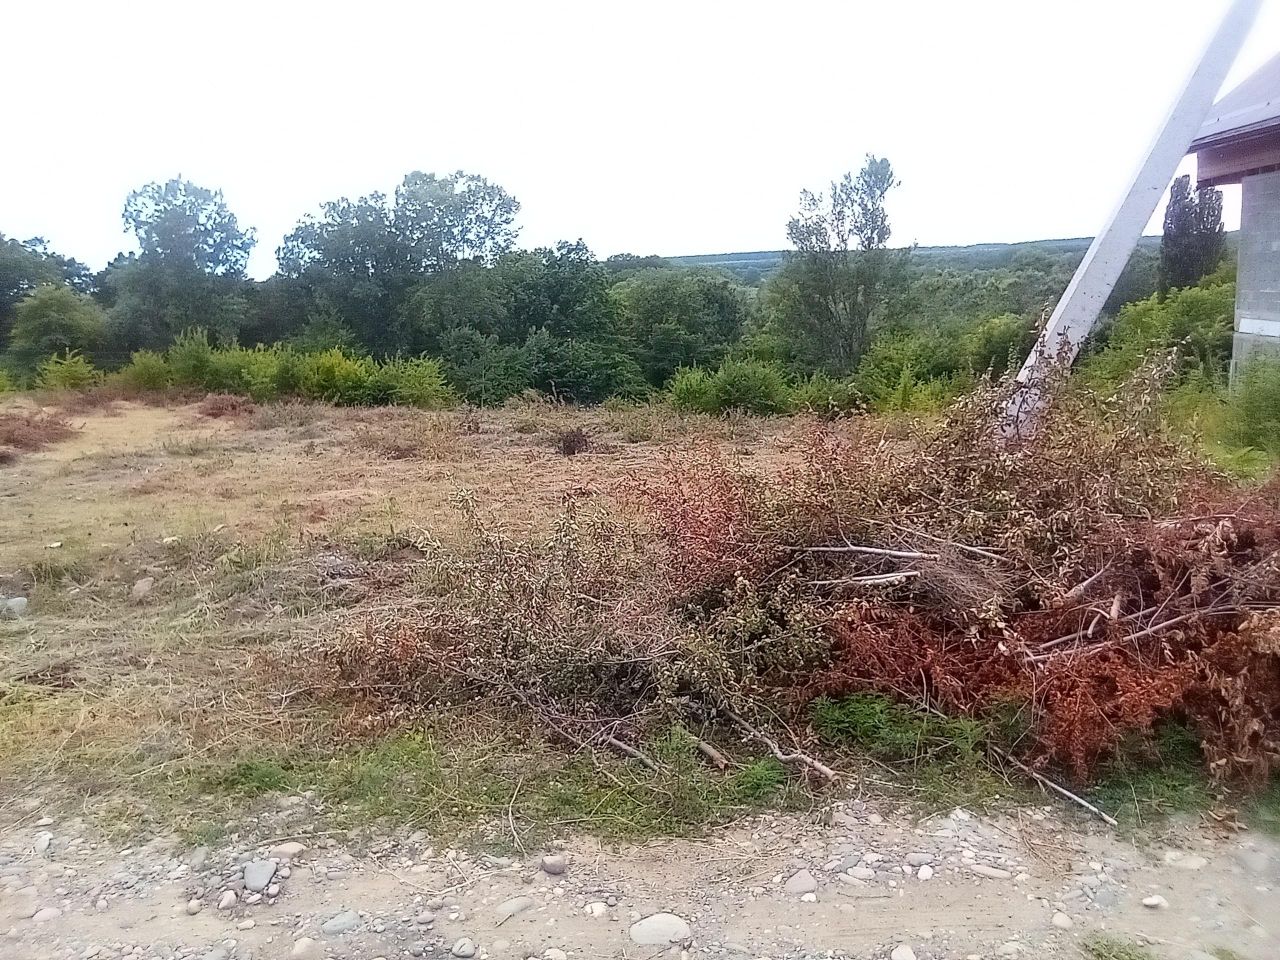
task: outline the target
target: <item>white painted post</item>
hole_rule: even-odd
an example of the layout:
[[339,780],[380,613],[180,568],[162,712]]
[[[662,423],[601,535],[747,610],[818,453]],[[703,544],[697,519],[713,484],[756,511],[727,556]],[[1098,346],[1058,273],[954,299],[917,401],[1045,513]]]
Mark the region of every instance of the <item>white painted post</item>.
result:
[[1130,187],[1102,230],[1097,234],[1018,375],[1018,382],[1030,385],[1006,409],[1006,435],[1016,435],[1029,416],[1038,408],[1041,398],[1035,386],[1046,363],[1060,356],[1072,362],[1095,323],[1166,187],[1168,186],[1215,100],[1261,4],[1261,0],[1234,0],[1141,164]]

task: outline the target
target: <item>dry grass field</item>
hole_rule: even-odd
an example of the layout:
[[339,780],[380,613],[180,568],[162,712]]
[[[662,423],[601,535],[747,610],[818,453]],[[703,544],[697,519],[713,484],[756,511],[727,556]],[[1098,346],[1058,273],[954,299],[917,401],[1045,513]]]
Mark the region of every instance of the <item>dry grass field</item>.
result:
[[[362,743],[344,704],[313,694],[295,656],[312,642],[414,602],[415,579],[425,575],[416,544],[462,542],[455,497],[469,491],[496,527],[517,536],[545,528],[570,497],[582,503],[605,498],[626,479],[655,475],[671,452],[708,444],[768,471],[792,458],[802,423],[679,418],[660,408],[576,409],[534,403],[494,410],[439,413],[284,404],[226,411],[226,403],[45,407],[70,422],[70,435],[39,450],[17,451],[3,470],[0,517],[0,595],[29,597],[24,616],[0,621],[0,818],[21,816],[30,795],[87,809],[128,831],[144,816],[198,831],[288,779],[302,788],[335,776],[344,783],[334,796],[373,801],[375,813],[396,793],[362,781],[424,770],[423,742],[397,734]],[[448,801],[447,779],[469,775],[507,732],[473,713],[462,737],[451,721],[447,763],[436,771],[437,804]],[[571,456],[561,451],[565,434],[581,430],[588,448]],[[35,413],[37,400],[10,400],[4,413],[24,417]]]

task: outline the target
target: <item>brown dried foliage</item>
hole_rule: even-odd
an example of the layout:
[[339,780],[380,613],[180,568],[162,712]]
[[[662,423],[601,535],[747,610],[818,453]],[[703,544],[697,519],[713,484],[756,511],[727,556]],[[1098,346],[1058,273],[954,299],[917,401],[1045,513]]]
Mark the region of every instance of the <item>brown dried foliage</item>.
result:
[[68,438],[76,432],[74,427],[64,418],[40,413],[0,413],[0,448],[7,447],[15,450],[29,452],[39,450],[49,445]]
[[256,408],[255,404],[247,398],[240,396],[228,394],[208,394],[196,405],[196,411],[199,415],[209,418],[237,417],[253,413]]

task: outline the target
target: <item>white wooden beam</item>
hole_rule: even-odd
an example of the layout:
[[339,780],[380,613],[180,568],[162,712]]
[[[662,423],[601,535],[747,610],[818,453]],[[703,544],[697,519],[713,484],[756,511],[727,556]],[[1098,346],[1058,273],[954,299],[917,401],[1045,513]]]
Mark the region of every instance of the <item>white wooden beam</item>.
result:
[[1101,231],[1097,234],[1017,378],[1030,387],[1008,409],[1006,433],[1016,434],[1041,401],[1035,386],[1046,362],[1060,356],[1072,362],[1092,328],[1162,196],[1211,108],[1263,0],[1234,0],[1140,165],[1133,181]]

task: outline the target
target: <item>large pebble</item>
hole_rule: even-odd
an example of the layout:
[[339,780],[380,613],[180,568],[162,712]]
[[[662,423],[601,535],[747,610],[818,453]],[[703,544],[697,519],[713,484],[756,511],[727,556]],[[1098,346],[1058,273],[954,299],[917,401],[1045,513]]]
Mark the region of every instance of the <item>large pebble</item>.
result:
[[309,937],[302,937],[295,941],[290,953],[292,960],[321,960],[324,956],[324,949],[319,942]]
[[1074,925],[1072,920],[1067,914],[1060,912],[1056,912],[1052,918],[1052,923],[1054,927],[1064,930],[1070,930]]
[[356,929],[360,924],[359,914],[352,909],[338,913],[321,924],[321,931],[328,935],[339,935]]
[[924,866],[933,862],[934,858],[932,854],[918,852],[909,854],[906,858],[906,862],[911,866],[916,867]]
[[297,841],[290,841],[270,847],[269,856],[276,859],[287,862],[299,858],[307,852],[308,846]]
[[912,947],[907,944],[901,944],[894,948],[890,955],[890,960],[916,960],[916,955]]
[[271,882],[278,866],[271,860],[254,860],[245,865],[243,872],[245,887],[252,892],[262,892]]
[[817,882],[810,871],[806,869],[797,872],[786,881],[784,889],[787,894],[797,896],[815,892],[818,886]]
[[201,900],[192,898],[186,905],[186,913],[191,916],[194,916],[200,913],[203,905]]
[[632,924],[629,930],[629,935],[632,941],[640,945],[665,946],[686,941],[692,937],[692,931],[689,925],[683,918],[671,913],[659,913],[644,918]]
[[865,881],[870,881],[875,879],[876,875],[875,871],[871,868],[860,866],[855,866],[846,871],[847,875],[855,879]]
[[992,879],[1009,879],[1013,876],[1010,871],[977,863],[969,868],[975,874]]
[[228,910],[235,906],[238,900],[236,892],[232,890],[225,890],[222,894],[216,907],[220,910]]
[[565,872],[567,865],[566,859],[563,855],[555,854],[543,856],[541,862],[541,868],[545,873],[555,876],[561,875]]
[[1168,902],[1163,896],[1157,895],[1145,897],[1142,902],[1144,907],[1151,909],[1163,909],[1168,907]]
[[34,914],[31,919],[36,923],[43,923],[57,919],[62,916],[62,909],[55,907],[45,907]]
[[451,949],[451,953],[454,957],[461,958],[469,958],[474,957],[477,951],[477,947],[471,938],[461,938],[454,943]]
[[529,896],[519,896],[504,901],[495,908],[495,912],[498,918],[499,925],[509,920],[513,917],[534,907],[536,902]]

